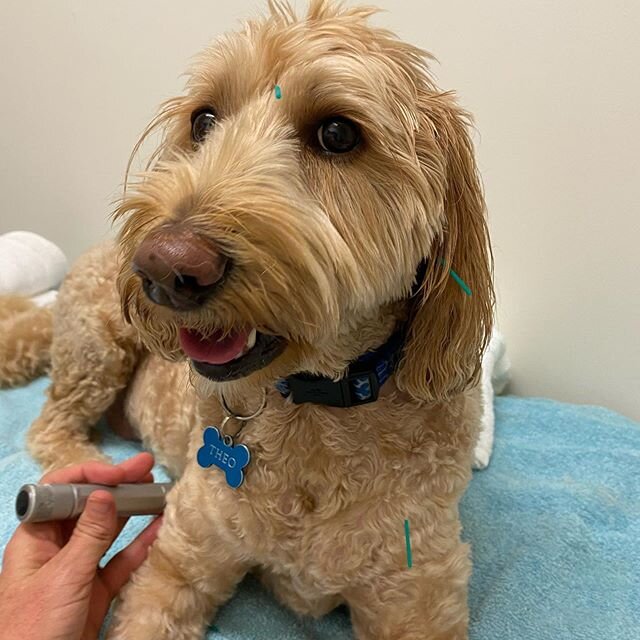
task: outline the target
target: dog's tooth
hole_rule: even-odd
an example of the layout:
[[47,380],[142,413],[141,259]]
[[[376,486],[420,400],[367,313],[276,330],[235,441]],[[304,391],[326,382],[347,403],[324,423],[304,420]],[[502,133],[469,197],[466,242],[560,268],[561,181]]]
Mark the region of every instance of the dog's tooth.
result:
[[249,335],[246,346],[247,350],[251,349],[255,346],[257,337],[257,333],[256,329],[253,329]]

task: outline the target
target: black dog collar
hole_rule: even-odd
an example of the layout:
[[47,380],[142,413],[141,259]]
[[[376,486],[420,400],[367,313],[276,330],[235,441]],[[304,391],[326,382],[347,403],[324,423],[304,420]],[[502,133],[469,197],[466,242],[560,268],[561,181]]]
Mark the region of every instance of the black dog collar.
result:
[[275,386],[284,397],[290,397],[295,404],[312,403],[345,408],[369,403],[377,400],[380,389],[396,369],[404,342],[404,330],[398,330],[380,347],[364,354],[349,366],[344,377],[337,381],[327,377],[304,374],[297,374],[278,381]]

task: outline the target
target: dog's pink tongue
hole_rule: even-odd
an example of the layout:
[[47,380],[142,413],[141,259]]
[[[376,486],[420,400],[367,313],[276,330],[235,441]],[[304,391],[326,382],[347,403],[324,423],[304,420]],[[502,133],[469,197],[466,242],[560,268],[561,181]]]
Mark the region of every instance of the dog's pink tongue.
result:
[[241,355],[249,338],[250,330],[235,331],[223,338],[223,331],[217,331],[206,337],[198,332],[186,329],[180,329],[179,336],[181,348],[188,357],[197,361],[217,365],[228,363]]

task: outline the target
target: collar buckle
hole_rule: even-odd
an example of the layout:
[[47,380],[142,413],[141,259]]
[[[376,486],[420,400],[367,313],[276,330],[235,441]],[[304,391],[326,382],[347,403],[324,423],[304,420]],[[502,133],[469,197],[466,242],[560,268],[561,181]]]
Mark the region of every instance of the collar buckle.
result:
[[377,400],[380,386],[377,375],[372,370],[363,372],[350,372],[340,380],[335,381],[319,376],[314,376],[301,374],[292,376],[287,379],[292,400],[294,404],[312,403],[344,408],[367,404]]

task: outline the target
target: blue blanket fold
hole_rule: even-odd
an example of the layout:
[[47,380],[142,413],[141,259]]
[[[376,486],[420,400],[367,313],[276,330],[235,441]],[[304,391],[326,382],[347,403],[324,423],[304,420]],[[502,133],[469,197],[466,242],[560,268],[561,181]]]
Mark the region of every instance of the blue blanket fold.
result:
[[[493,460],[489,469],[475,473],[461,507],[465,537],[473,546],[474,570],[470,588],[471,640],[640,640],[640,425],[602,408],[573,406],[545,400],[504,397],[496,400],[496,442]],[[222,609],[207,637],[212,640],[303,640],[352,640],[347,609],[342,608],[320,620],[300,620],[276,603],[251,577],[242,584],[233,600]],[[37,480],[40,471],[24,449],[26,428],[39,412],[48,380],[41,379],[24,388],[0,392],[0,544],[3,549],[16,525],[13,502],[20,484]],[[117,461],[136,453],[137,447],[105,433],[104,448]],[[143,527],[146,519],[135,518],[129,524],[110,553],[115,553]]]

